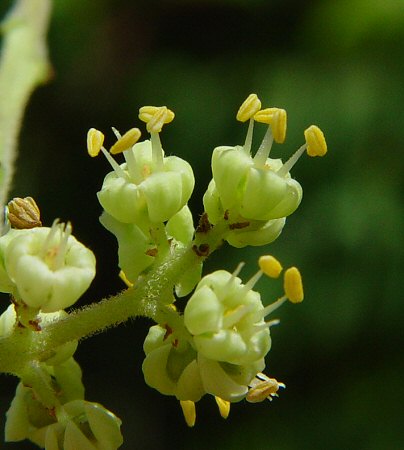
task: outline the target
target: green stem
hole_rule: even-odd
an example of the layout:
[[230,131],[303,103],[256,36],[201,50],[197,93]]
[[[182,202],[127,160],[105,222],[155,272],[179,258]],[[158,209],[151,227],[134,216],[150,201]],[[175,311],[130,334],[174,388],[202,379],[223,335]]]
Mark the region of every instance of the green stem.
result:
[[2,52],[0,62],[0,210],[2,210],[6,200],[12,179],[17,148],[17,139],[21,125],[22,117],[29,98],[36,86],[44,82],[49,78],[50,66],[48,59],[45,35],[47,30],[51,7],[51,0],[17,0],[15,5],[1,25],[1,29],[4,34]]
[[10,373],[19,374],[30,360],[45,360],[52,355],[55,348],[68,342],[85,338],[137,316],[144,316],[153,319],[165,308],[159,300],[171,295],[173,286],[183,273],[188,269],[198,263],[202,259],[189,247],[178,249],[171,254],[157,267],[146,275],[136,286],[112,297],[73,312],[66,318],[48,325],[39,332],[29,333],[30,340],[24,330],[16,330],[11,336],[0,338],[0,371]]
[[[65,318],[47,325],[40,331],[33,332],[24,328],[15,330],[10,336],[0,338],[0,372],[6,372],[19,375],[32,360],[45,361],[54,354],[54,350],[65,343],[86,338],[94,334],[138,316],[149,317],[157,322],[163,317],[167,317],[171,322],[175,319],[169,315],[175,312],[166,306],[173,293],[173,287],[185,272],[196,266],[221,245],[223,237],[228,230],[227,221],[223,222],[204,232],[198,232],[194,242],[187,247],[172,248],[163,260],[140,281],[133,287],[122,292],[117,295],[72,312]],[[204,253],[199,252],[204,248]]]

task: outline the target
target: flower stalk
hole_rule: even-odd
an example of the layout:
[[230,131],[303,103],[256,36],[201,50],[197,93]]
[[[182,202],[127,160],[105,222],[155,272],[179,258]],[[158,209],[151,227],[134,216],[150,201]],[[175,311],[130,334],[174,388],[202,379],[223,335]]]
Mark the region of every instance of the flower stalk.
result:
[[48,79],[51,72],[46,43],[46,36],[51,8],[52,0],[18,0],[15,5],[1,25],[1,30],[3,34],[3,43],[0,64],[0,196],[0,209],[2,210],[6,200],[14,171],[13,167],[17,151],[17,140],[24,111],[29,98],[34,89]]

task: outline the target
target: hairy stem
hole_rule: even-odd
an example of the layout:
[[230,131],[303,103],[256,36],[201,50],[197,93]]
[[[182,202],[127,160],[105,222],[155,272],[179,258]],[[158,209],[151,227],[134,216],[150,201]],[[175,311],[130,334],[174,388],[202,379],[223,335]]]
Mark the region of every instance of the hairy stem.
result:
[[71,341],[85,338],[137,316],[144,316],[153,319],[166,307],[160,301],[171,295],[173,286],[185,271],[199,262],[201,257],[196,254],[191,247],[177,249],[148,274],[134,287],[120,293],[115,296],[74,311],[66,318],[48,325],[38,332],[28,333],[17,328],[13,334],[7,337],[0,338],[0,371],[19,375],[30,360],[45,360],[52,355],[54,349],[63,344]]
[[3,33],[3,45],[0,62],[0,211],[5,203],[12,180],[14,163],[17,149],[17,140],[25,107],[32,92],[36,86],[46,81],[49,77],[50,72],[45,35],[47,30],[51,8],[51,0],[17,0],[15,5],[0,26]]

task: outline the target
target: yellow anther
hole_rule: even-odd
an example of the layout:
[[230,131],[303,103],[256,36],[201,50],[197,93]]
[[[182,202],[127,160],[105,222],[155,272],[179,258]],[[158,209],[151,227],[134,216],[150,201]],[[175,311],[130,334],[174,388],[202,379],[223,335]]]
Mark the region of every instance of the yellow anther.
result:
[[164,106],[160,107],[152,106],[146,106],[139,109],[139,119],[147,124],[147,130],[150,132],[160,132],[163,125],[172,122],[175,116],[173,111]]
[[92,128],[88,131],[87,138],[87,144],[88,154],[92,157],[94,157],[98,155],[101,150],[104,140],[104,134],[100,131],[94,128]]
[[265,123],[271,126],[272,132],[275,142],[279,143],[283,143],[285,141],[287,126],[287,115],[286,110],[279,108],[267,108],[257,112],[254,116],[254,120],[261,123]]
[[293,303],[298,303],[302,302],[304,297],[302,280],[301,275],[299,271],[296,267],[291,267],[286,270],[284,276],[284,289],[286,297]]
[[9,202],[7,206],[7,217],[9,221],[12,228],[19,229],[29,229],[42,226],[40,218],[40,211],[34,199],[31,197],[20,198],[16,197]]
[[231,405],[229,401],[224,400],[219,397],[215,396],[215,399],[219,409],[220,414],[222,418],[227,419],[228,416],[230,411],[230,407]]
[[193,427],[195,425],[196,417],[196,413],[195,404],[193,401],[187,400],[180,400],[180,404],[183,412],[184,417],[186,422],[189,427]]
[[112,154],[118,154],[130,148],[140,139],[141,133],[139,129],[137,128],[133,128],[129,130],[124,134],[124,135],[119,138],[115,144],[111,147],[110,152]]
[[276,379],[267,377],[264,373],[258,373],[255,379],[253,379],[250,385],[251,387],[246,397],[246,400],[251,403],[256,403],[264,401],[266,399],[272,400],[272,397],[277,396],[277,393],[280,387],[285,388],[284,384],[277,381]]
[[237,113],[236,118],[238,121],[245,122],[251,118],[260,110],[261,106],[261,102],[256,94],[250,94],[240,107]]
[[327,152],[327,146],[325,138],[323,133],[319,127],[312,125],[303,132],[305,137],[307,148],[307,154],[310,156],[324,156]]
[[283,269],[282,266],[278,260],[274,257],[270,255],[264,255],[259,258],[258,263],[261,270],[264,274],[272,278],[277,278],[280,274]]
[[126,274],[121,270],[119,273],[119,278],[125,283],[128,288],[131,288],[135,285],[131,282],[130,282],[126,276]]

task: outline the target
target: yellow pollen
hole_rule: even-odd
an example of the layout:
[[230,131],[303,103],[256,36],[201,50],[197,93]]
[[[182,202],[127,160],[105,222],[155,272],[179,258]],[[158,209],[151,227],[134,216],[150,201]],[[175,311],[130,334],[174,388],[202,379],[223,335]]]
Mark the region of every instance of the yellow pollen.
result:
[[154,106],[145,106],[139,109],[139,119],[147,124],[147,130],[150,132],[160,132],[163,125],[172,122],[175,116],[174,112],[165,106],[158,107]]
[[264,274],[272,278],[278,278],[280,274],[283,269],[282,266],[278,260],[274,257],[270,255],[264,255],[259,258],[258,263],[261,270]]
[[285,141],[287,126],[287,114],[284,109],[276,108],[267,108],[257,112],[254,116],[254,120],[261,123],[265,123],[271,126],[272,132],[275,142],[279,143],[283,143]]
[[327,146],[325,138],[323,133],[319,127],[312,125],[303,132],[305,137],[307,148],[307,154],[310,156],[324,156],[327,152]]
[[229,401],[224,400],[219,397],[215,396],[215,400],[218,406],[220,414],[222,418],[227,419],[228,416],[230,412],[230,407],[231,405]]
[[94,157],[98,155],[101,150],[104,140],[104,134],[100,131],[94,128],[92,128],[88,131],[87,138],[87,146],[88,154],[92,157]]
[[180,400],[180,404],[183,412],[184,417],[186,422],[189,427],[193,427],[195,425],[196,417],[196,413],[195,404],[193,401],[187,400]]
[[279,383],[276,379],[267,377],[264,373],[258,373],[255,379],[251,382],[249,391],[246,397],[246,400],[251,403],[256,403],[264,401],[266,399],[272,400],[272,397],[277,396],[277,393],[280,387],[284,388],[286,386],[282,383]]
[[286,270],[284,276],[284,288],[286,296],[292,303],[298,303],[302,302],[304,297],[302,280],[301,275],[299,271],[296,267],[291,267]]
[[236,118],[238,121],[245,122],[250,119],[260,110],[261,106],[261,102],[256,94],[250,94],[240,107],[237,113]]
[[133,146],[140,138],[141,134],[140,130],[137,128],[133,128],[129,130],[124,134],[124,135],[119,138],[115,144],[111,147],[110,152],[113,155],[121,153],[126,150],[127,150]]

